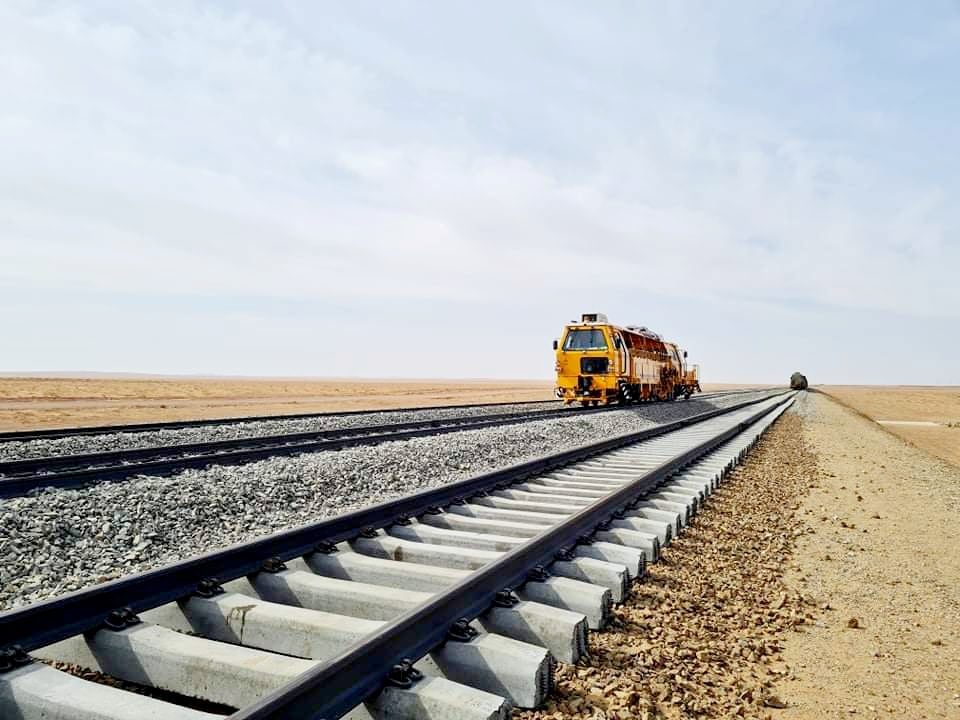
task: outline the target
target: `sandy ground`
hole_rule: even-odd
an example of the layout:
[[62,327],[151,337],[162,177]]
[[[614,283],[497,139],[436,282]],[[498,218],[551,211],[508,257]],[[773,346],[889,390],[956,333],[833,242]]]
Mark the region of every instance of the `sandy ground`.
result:
[[592,636],[592,657],[576,666],[560,666],[557,694],[542,711],[518,713],[524,720],[734,718],[821,720],[832,718],[960,718],[960,529],[956,519],[960,504],[960,470],[904,443],[863,417],[818,394],[810,393],[778,421],[742,467],[735,470],[683,535],[664,551],[664,558],[617,612],[614,627]]
[[876,421],[906,421],[935,423],[935,426],[884,424],[886,430],[939,457],[960,465],[960,387],[891,386],[887,387],[869,386],[817,386],[819,391],[826,393],[848,406]]
[[[28,378],[0,377],[0,430],[10,430],[217,418],[480,403],[487,403],[553,399],[553,382],[548,380],[515,381],[505,380],[315,380],[163,378],[155,379],[94,377],[78,378]],[[704,385],[705,391],[744,387],[735,385]]]
[[792,673],[779,692],[791,706],[775,716],[791,720],[816,720],[845,717],[960,718],[960,523],[960,470],[902,442],[866,419],[819,395],[812,398],[815,412],[805,419],[804,438],[818,453],[819,479],[799,509],[809,529],[798,541],[787,583],[790,590],[814,595],[820,608],[815,621],[786,643],[784,658]]
[[53,378],[0,378],[0,429],[7,430],[215,418],[458,404],[552,399],[553,383],[548,381],[439,380],[435,381],[363,380],[148,379]]

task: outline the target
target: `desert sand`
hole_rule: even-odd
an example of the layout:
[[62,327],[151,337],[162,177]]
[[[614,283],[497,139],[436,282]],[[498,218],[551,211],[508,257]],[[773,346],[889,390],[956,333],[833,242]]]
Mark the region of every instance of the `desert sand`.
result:
[[551,400],[553,384],[549,381],[469,380],[351,380],[152,378],[0,378],[0,429],[8,430],[251,416],[258,416],[403,407],[540,400]]
[[960,386],[833,386],[827,385],[816,388],[881,425],[884,429],[940,458],[960,465]]

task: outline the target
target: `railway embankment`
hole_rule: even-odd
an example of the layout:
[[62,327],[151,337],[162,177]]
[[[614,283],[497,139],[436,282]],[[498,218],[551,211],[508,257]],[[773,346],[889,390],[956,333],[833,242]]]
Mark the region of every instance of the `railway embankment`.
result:
[[[797,536],[805,530],[795,510],[816,476],[816,456],[802,433],[800,415],[792,408],[770,429],[743,465],[733,471],[682,535],[663,551],[660,562],[649,567],[649,576],[617,611],[611,629],[595,636],[590,660],[577,666],[562,666],[558,672],[558,690],[543,710],[522,714],[523,720],[544,720],[555,717],[639,719],[705,717],[764,717],[783,702],[776,687],[785,669],[781,652],[815,610],[814,601],[803,592],[787,587],[784,578]],[[794,406],[810,402],[802,395]]]
[[960,525],[960,469],[912,447],[821,394],[803,394],[753,451],[747,463],[735,469],[683,535],[670,545],[628,601],[618,609],[611,629],[594,637],[591,659],[576,666],[560,666],[557,691],[545,708],[520,715],[525,720],[556,718],[640,718],[735,717],[810,720],[829,718],[960,718]]

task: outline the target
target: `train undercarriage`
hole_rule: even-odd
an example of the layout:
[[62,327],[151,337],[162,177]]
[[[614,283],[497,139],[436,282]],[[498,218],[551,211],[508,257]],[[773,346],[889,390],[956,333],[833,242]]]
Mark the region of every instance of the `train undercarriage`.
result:
[[638,403],[674,401],[679,398],[689,399],[693,393],[701,391],[699,384],[677,384],[655,385],[637,383],[633,384],[617,379],[615,386],[605,378],[598,384],[593,377],[580,375],[577,379],[576,387],[571,388],[557,387],[556,394],[567,406],[579,403],[582,407],[605,405],[628,405]]

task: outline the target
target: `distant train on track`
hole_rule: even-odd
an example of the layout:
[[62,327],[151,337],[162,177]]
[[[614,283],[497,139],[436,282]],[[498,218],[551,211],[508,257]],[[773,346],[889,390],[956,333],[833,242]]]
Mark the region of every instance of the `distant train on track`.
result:
[[681,396],[688,398],[695,392],[700,392],[698,365],[688,366],[686,361],[687,353],[645,327],[630,326],[622,327],[611,324],[603,313],[590,313],[581,315],[581,321],[568,323],[560,340],[555,340],[557,382],[556,395],[568,405],[578,402],[582,405],[621,404],[644,401],[673,400]]
[[808,387],[807,377],[799,372],[795,372],[791,375],[790,384],[791,389],[800,390],[806,390]]

